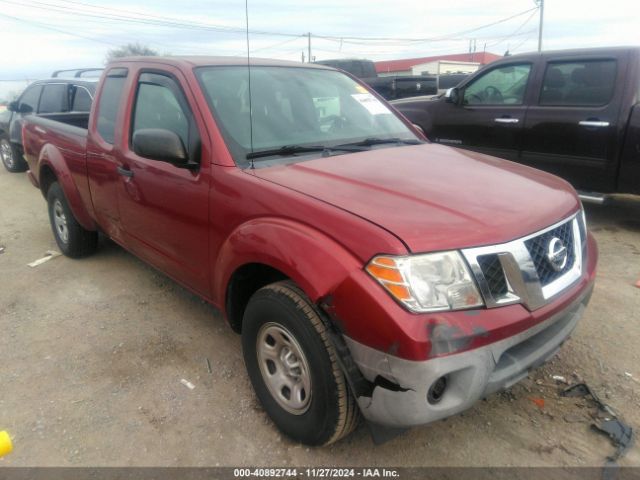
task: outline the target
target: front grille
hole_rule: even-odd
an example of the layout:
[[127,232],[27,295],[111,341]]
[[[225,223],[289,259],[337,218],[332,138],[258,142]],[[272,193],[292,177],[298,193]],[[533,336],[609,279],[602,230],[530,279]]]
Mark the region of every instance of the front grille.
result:
[[[546,304],[557,295],[582,278],[582,264],[586,255],[586,228],[581,214],[577,214],[544,230],[522,238],[499,244],[464,249],[462,252],[470,267],[487,307],[494,308],[519,302],[532,311]],[[554,269],[564,261],[562,247],[566,248],[566,262],[559,272]]]
[[497,253],[488,255],[482,255],[477,257],[477,261],[487,282],[490,293],[492,294],[494,298],[499,298],[505,296],[508,292],[508,287],[505,275]]
[[[559,226],[538,236],[529,239],[524,242],[526,247],[530,254],[535,266],[541,285],[546,286],[562,276],[573,267],[575,260],[575,253],[572,222],[567,222]],[[567,260],[566,264],[562,270],[556,271],[552,266],[547,256],[548,254],[549,244],[554,237],[559,239],[567,249]]]

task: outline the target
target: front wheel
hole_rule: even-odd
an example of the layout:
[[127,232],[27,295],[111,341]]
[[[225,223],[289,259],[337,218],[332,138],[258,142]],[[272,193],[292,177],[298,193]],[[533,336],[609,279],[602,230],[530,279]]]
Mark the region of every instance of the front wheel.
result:
[[8,139],[4,138],[0,140],[0,157],[6,170],[13,173],[25,171],[28,168],[26,163],[22,157],[22,155],[18,148],[10,143]]
[[76,220],[69,206],[62,189],[58,183],[55,182],[51,184],[47,193],[47,198],[50,221],[56,242],[63,254],[69,257],[76,258],[87,256],[95,252],[97,248],[98,238],[98,233],[84,229]]
[[332,443],[349,434],[356,427],[359,417],[359,410],[338,363],[336,353],[328,337],[327,329],[316,307],[299,288],[289,281],[271,284],[257,291],[251,298],[244,314],[242,330],[242,341],[245,364],[254,389],[263,407],[279,429],[294,440],[310,445],[324,445]]

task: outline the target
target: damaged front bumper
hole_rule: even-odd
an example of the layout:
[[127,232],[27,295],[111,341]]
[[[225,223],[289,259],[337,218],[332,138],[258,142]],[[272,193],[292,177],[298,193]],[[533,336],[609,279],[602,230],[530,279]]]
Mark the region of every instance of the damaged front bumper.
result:
[[[475,349],[421,361],[406,360],[366,346],[347,336],[343,336],[353,360],[364,378],[374,386],[368,395],[358,395],[358,402],[363,416],[372,423],[387,427],[405,428],[429,423],[464,411],[480,399],[496,391],[507,388],[524,378],[530,370],[542,364],[554,355],[576,326],[590,298],[593,287],[593,282],[566,307],[540,323],[515,335]],[[433,395],[435,385],[439,395]]]

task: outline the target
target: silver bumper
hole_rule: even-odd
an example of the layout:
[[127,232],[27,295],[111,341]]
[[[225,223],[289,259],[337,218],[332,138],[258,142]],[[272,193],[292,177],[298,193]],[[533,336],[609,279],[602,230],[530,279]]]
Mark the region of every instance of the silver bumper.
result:
[[[379,375],[400,388],[388,388],[378,383],[374,388],[370,397],[364,396],[358,397],[359,406],[366,419],[377,424],[390,427],[409,427],[426,424],[464,411],[480,399],[492,393],[509,387],[526,377],[528,371],[542,364],[554,355],[576,326],[590,297],[591,288],[587,288],[569,307],[537,325],[516,335],[477,349],[424,361],[413,361],[401,359],[363,345],[345,336],[345,340],[355,362],[366,379],[374,383]],[[447,380],[447,388],[438,403],[431,403],[427,400],[429,388],[443,375]]]

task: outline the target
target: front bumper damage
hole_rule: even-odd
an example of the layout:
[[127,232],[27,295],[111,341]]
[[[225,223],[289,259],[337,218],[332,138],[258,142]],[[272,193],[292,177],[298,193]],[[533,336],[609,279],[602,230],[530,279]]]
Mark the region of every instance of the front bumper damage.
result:
[[[592,282],[567,306],[547,319],[530,328],[515,335],[475,349],[421,361],[406,360],[366,346],[345,335],[344,339],[354,363],[364,378],[374,386],[369,392],[357,396],[361,412],[370,423],[386,427],[405,428],[425,424],[457,414],[467,409],[480,399],[499,390],[507,388],[524,378],[530,370],[537,367],[551,358],[570,335],[578,322],[590,298],[593,288]],[[446,389],[437,402],[429,402],[428,397],[429,390],[440,377],[446,377]]]

